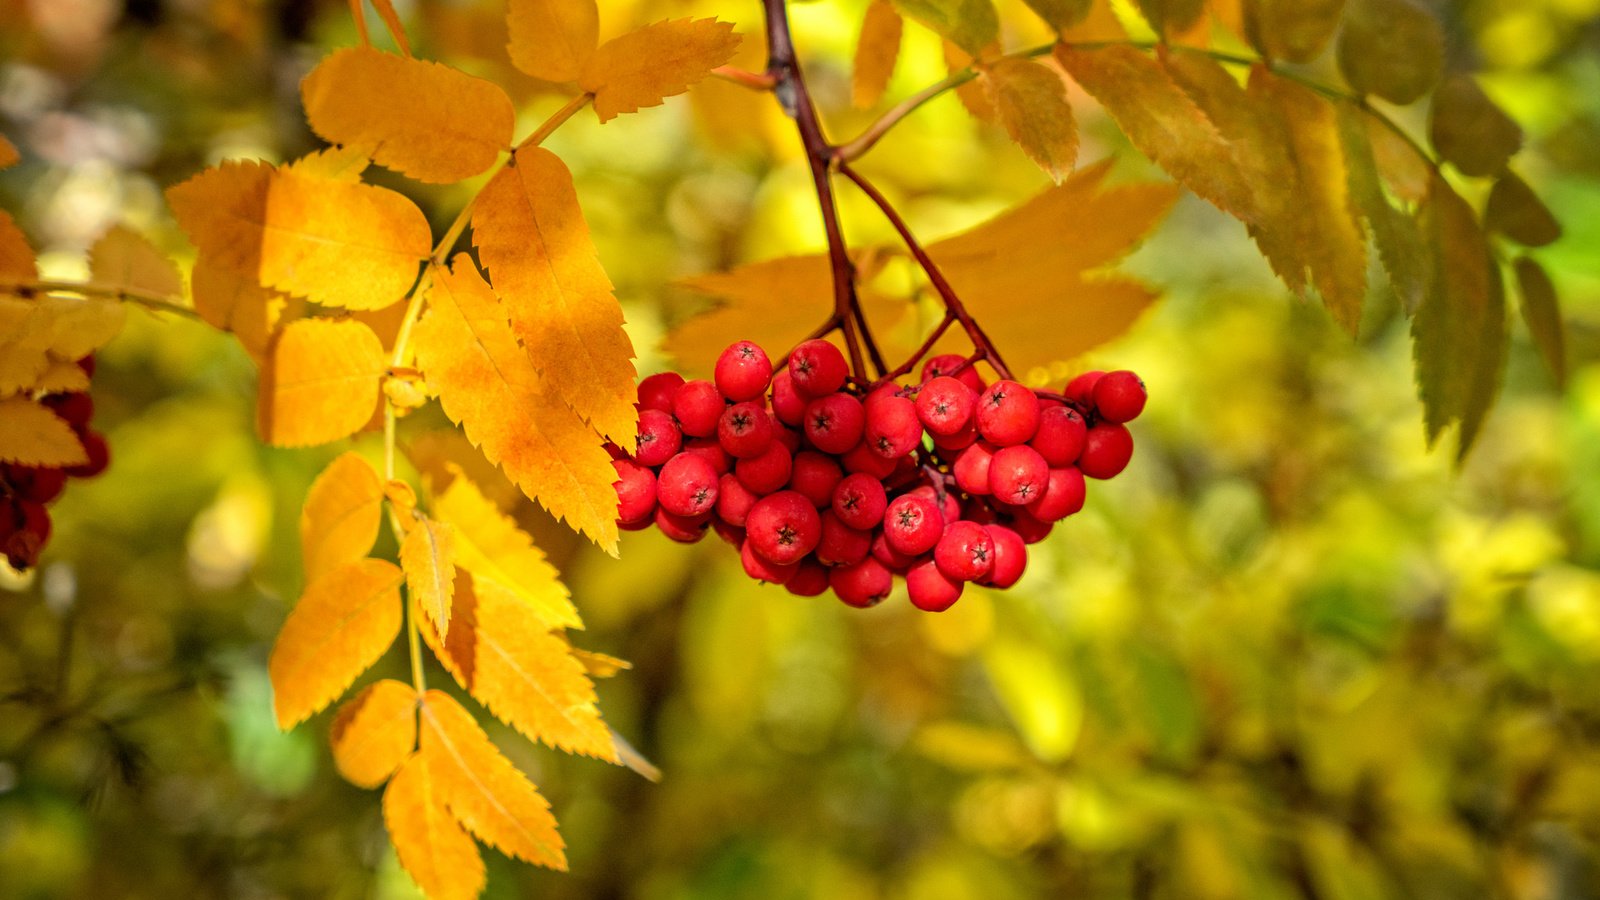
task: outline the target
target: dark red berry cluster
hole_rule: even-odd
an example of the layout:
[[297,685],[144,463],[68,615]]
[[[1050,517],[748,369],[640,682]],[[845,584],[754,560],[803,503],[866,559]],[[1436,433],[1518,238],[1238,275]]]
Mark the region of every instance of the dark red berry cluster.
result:
[[[95,404],[88,393],[55,393],[39,399],[41,403],[70,425],[82,443],[88,458],[85,463],[63,468],[5,463],[0,465],[0,551],[15,570],[26,570],[36,565],[41,551],[51,535],[52,525],[47,506],[61,494],[69,477],[88,478],[102,473],[109,463],[109,448],[103,436],[89,427]],[[94,370],[94,357],[86,357],[77,363],[90,376]]]
[[1026,565],[1026,545],[1044,538],[1056,523],[1083,508],[1087,478],[1109,479],[1126,468],[1134,447],[1125,423],[1140,414],[1147,398],[1143,383],[1132,372],[1089,372],[1073,380],[1061,394],[1041,394],[1008,379],[987,384],[962,356],[929,358],[916,384],[882,383],[865,389],[852,377],[842,352],[825,340],[809,340],[795,348],[777,372],[762,348],[747,340],[730,345],[717,360],[713,381],[684,379],[672,372],[649,376],[638,387],[639,425],[636,451],[629,456],[613,446],[621,528],[635,530],[654,525],[675,541],[697,542],[709,528],[739,549],[745,571],[756,580],[783,585],[796,595],[815,596],[830,588],[849,606],[871,607],[889,595],[896,574],[905,577],[911,602],[922,610],[942,611],[957,601],[967,581],[1004,589],[1018,581]]

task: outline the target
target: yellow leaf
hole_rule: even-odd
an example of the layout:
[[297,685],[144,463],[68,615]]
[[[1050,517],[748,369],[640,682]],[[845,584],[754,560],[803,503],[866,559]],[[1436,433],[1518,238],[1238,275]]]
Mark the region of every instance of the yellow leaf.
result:
[[200,254],[191,273],[191,291],[196,312],[207,322],[215,327],[232,332],[251,355],[258,358],[266,353],[274,330],[282,319],[296,317],[304,304],[261,286],[254,277],[244,276],[213,261],[209,255]]
[[341,706],[331,726],[329,740],[336,766],[343,777],[357,786],[370,789],[379,786],[395,772],[416,747],[418,697],[413,688],[399,681],[385,679],[368,686]]
[[69,362],[81,359],[110,341],[121,329],[126,317],[122,304],[108,300],[43,296],[36,299],[23,299],[10,296],[0,289],[0,397],[32,387],[57,362]]
[[369,144],[346,146],[331,146],[314,151],[287,164],[283,168],[313,178],[331,179],[359,184],[362,175],[372,161],[373,146]]
[[424,182],[445,183],[457,181],[486,171],[512,142],[515,114],[511,100],[498,85],[438,63],[392,55],[365,46],[338,50],[322,61],[300,85],[308,120],[315,133],[333,143],[373,147],[374,162]]
[[419,263],[431,253],[431,234],[425,217],[412,201],[397,192],[349,180],[314,176],[291,166],[277,171],[264,163],[227,161],[169,189],[167,195],[175,216],[204,256],[242,276],[253,278],[264,286],[306,298],[323,305],[355,309],[378,309],[400,300],[415,283]]
[[530,781],[505,758],[468,711],[446,693],[432,689],[425,695],[422,710],[421,752],[448,807],[470,832],[505,854],[538,865],[564,871],[567,867],[563,842],[547,801]]
[[90,387],[90,379],[81,366],[74,362],[59,360],[50,360],[46,369],[34,382],[28,390],[41,394],[73,392],[87,392]]
[[729,62],[743,37],[733,32],[733,24],[710,19],[684,19],[657,22],[606,42],[597,49],[584,66],[578,81],[584,91],[595,94],[594,107],[602,123],[618,115],[661,104],[665,98],[684,92],[691,85],[706,77],[712,69]]
[[507,21],[510,40],[507,48],[513,65],[530,76],[554,82],[567,82],[576,80],[595,51],[598,38],[598,9],[595,0],[509,0]]
[[599,432],[620,444],[632,440],[636,423],[633,348],[623,328],[623,315],[610,281],[600,263],[579,203],[570,171],[561,160],[547,149],[531,147],[517,151],[512,165],[498,173],[480,193],[473,215],[473,239],[496,292],[506,307],[512,327],[549,389],[591,422]]
[[366,325],[348,320],[303,319],[286,326],[273,345],[270,365],[262,370],[257,421],[263,438],[276,446],[299,447],[328,442],[352,434],[368,422],[379,396],[380,380],[386,368],[378,338]]
[[455,588],[454,624],[447,638],[442,638],[430,621],[419,622],[424,637],[436,656],[457,681],[497,717],[526,736],[562,750],[614,762],[618,757],[609,730],[599,716],[593,685],[563,639],[548,630],[531,609],[501,592],[478,593],[466,571],[458,572]]
[[559,575],[530,537],[481,493],[476,484],[451,465],[455,478],[431,502],[436,515],[454,528],[455,564],[469,572],[477,593],[506,597],[524,605],[549,630],[584,627]]
[[625,660],[602,653],[573,648],[569,651],[584,667],[585,671],[594,678],[609,678],[621,671],[632,669],[632,664]]
[[0,210],[0,279],[18,282],[29,282],[38,278],[34,252],[26,237],[7,212]]
[[279,728],[289,729],[334,701],[357,677],[383,655],[400,631],[401,611],[399,588],[405,577],[399,568],[385,560],[365,559],[342,566],[310,584],[284,623],[269,659],[269,674],[274,690],[274,707]]
[[0,169],[8,168],[20,161],[20,155],[16,147],[9,139],[0,134]]
[[509,511],[521,501],[523,493],[456,428],[437,428],[417,434],[406,442],[404,451],[431,491],[440,492],[452,482],[457,471],[472,481],[497,509]]
[[305,578],[308,584],[336,569],[365,557],[371,550],[379,532],[383,495],[383,485],[377,473],[367,461],[353,452],[347,452],[334,459],[311,485],[299,522]]
[[402,866],[430,900],[473,900],[479,896],[485,884],[485,868],[476,843],[448,812],[442,786],[436,782],[432,765],[420,754],[415,754],[404,763],[387,786],[383,801],[384,821]]
[[1013,141],[1036,163],[1058,183],[1073,169],[1078,150],[1077,128],[1066,95],[1065,85],[1058,73],[1047,66],[1027,59],[1004,58],[984,68],[981,76],[1001,123]]
[[852,98],[858,108],[869,108],[878,103],[887,87],[892,76],[902,43],[903,21],[889,0],[874,0],[868,5],[854,58]]
[[454,529],[450,524],[420,516],[401,544],[399,558],[406,575],[409,591],[419,607],[429,616],[444,635],[449,633],[454,576],[456,571]]
[[439,270],[427,309],[413,336],[417,359],[449,418],[464,428],[468,437],[529,496],[614,555],[617,542],[615,472],[598,436],[561,399],[547,395],[531,362],[512,334],[506,311],[468,258],[460,257],[453,271]]
[[89,262],[92,280],[121,289],[129,289],[165,297],[181,297],[183,293],[182,277],[170,259],[143,236],[124,226],[113,227],[92,246],[89,252]]
[[[956,87],[955,92],[962,105],[974,117],[984,122],[993,124],[998,122],[998,113],[984,88],[973,80]],[[947,39],[942,45],[944,57],[948,71],[953,74],[971,67],[975,58]]]
[[62,467],[86,463],[87,456],[82,444],[68,423],[49,409],[26,397],[14,396],[0,400],[0,462],[13,462],[25,465]]

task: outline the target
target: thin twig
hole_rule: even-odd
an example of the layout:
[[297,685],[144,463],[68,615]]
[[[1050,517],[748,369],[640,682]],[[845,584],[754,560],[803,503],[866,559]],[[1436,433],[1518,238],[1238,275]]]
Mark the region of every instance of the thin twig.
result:
[[25,281],[0,281],[0,292],[28,299],[50,294],[73,294],[81,296],[134,304],[158,312],[169,312],[196,319],[200,318],[199,313],[192,307],[184,303],[181,297],[160,294],[129,287],[95,282],[80,282],[46,279]]
[[731,66],[720,66],[711,70],[711,75],[732,83],[757,91],[768,92],[773,90],[777,86],[777,81],[770,72],[758,73]]

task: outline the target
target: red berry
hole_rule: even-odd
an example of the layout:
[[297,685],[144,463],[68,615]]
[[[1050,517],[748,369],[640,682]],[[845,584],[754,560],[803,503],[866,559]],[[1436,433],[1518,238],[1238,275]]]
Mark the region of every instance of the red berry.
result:
[[736,548],[740,547],[745,543],[746,533],[744,528],[730,524],[714,514],[709,521],[711,530],[715,532],[721,540]]
[[994,507],[985,497],[970,497],[963,506],[960,518],[985,526],[999,522],[999,516]]
[[1124,423],[1133,420],[1142,412],[1147,400],[1147,392],[1144,384],[1135,373],[1124,369],[1108,373],[1097,382],[1092,393],[1092,400],[1099,417],[1105,422]]
[[765,451],[758,456],[740,459],[735,464],[734,470],[738,480],[753,493],[763,496],[772,493],[782,488],[789,482],[793,459],[789,450],[781,443],[775,440],[770,443]]
[[930,434],[937,436],[952,436],[960,433],[971,423],[976,403],[976,393],[958,379],[947,376],[939,376],[923,385],[917,396],[916,405],[919,418]]
[[51,395],[42,399],[41,403],[55,411],[58,416],[66,421],[77,431],[86,428],[93,415],[94,407],[93,399],[89,394],[75,392]]
[[639,414],[637,447],[633,458],[644,466],[659,467],[681,450],[682,434],[673,417],[659,410],[647,409]]
[[725,474],[720,477],[716,513],[719,519],[732,526],[741,528],[745,526],[749,511],[761,497],[749,489],[734,474]]
[[911,556],[917,556],[932,550],[944,532],[944,518],[938,503],[926,496],[913,493],[900,496],[888,504],[883,525],[889,546],[900,553]]
[[916,404],[908,398],[890,394],[872,397],[866,410],[865,442],[878,455],[887,459],[896,459],[910,453],[921,441],[923,434],[923,425],[918,416]]
[[799,432],[792,428],[781,425],[776,418],[776,416],[772,416],[774,424],[774,440],[782,445],[793,455],[799,452],[803,442]]
[[923,484],[912,489],[908,493],[929,499],[934,502],[941,514],[943,522],[947,524],[957,521],[960,517],[960,502],[953,492],[937,490],[933,485]]
[[861,440],[865,418],[861,402],[854,397],[844,393],[836,393],[825,397],[814,400],[807,406],[804,425],[805,434],[810,443],[819,450],[835,455],[842,455],[851,449]]
[[788,487],[806,497],[816,507],[821,508],[831,506],[834,491],[843,477],[842,470],[833,457],[813,451],[802,451],[795,456],[793,468]]
[[736,402],[750,401],[759,397],[767,390],[773,370],[770,360],[761,347],[750,341],[739,341],[729,346],[719,357],[715,365],[714,375],[715,385],[725,397]]
[[49,503],[58,497],[64,488],[68,476],[62,469],[51,467],[24,466],[17,464],[8,464],[0,468],[0,474],[19,497],[41,503]]
[[722,395],[711,382],[697,379],[686,382],[675,391],[671,411],[678,421],[684,433],[692,437],[710,437],[714,435],[726,404]]
[[887,478],[895,471],[900,460],[881,457],[867,443],[861,443],[842,456],[841,460],[846,471],[865,474],[879,480]]
[[821,520],[814,505],[802,495],[793,491],[781,491],[762,499],[753,506],[746,519],[746,528],[755,550],[767,560],[782,565],[795,563],[816,548],[821,536]]
[[675,392],[686,382],[677,372],[662,372],[647,377],[640,382],[637,388],[638,402],[640,409],[657,409],[669,413],[673,412]]
[[958,581],[974,581],[987,576],[993,568],[993,540],[984,527],[971,521],[954,521],[948,526],[934,550],[934,558],[940,570],[947,576]]
[[1007,504],[1025,506],[1044,494],[1049,476],[1049,468],[1043,457],[1034,449],[1024,444],[1000,448],[995,454],[989,467],[989,487],[996,500]]
[[4,543],[0,548],[13,568],[19,570],[29,569],[36,565],[41,551],[51,535],[51,522],[48,512],[42,503],[13,497],[8,499],[0,498],[0,522],[9,527],[5,528]]
[[891,571],[904,573],[915,560],[915,557],[900,552],[892,547],[888,542],[884,532],[880,530],[875,533],[871,550],[872,556]]
[[913,564],[906,575],[908,594],[911,603],[918,609],[929,612],[941,612],[953,605],[960,597],[964,588],[962,581],[951,578],[940,569],[933,559],[925,558]]
[[799,344],[789,355],[788,368],[795,390],[809,398],[818,398],[837,392],[845,383],[849,372],[845,357],[837,347],[824,339],[812,339]]
[[952,435],[932,435],[933,444],[948,458],[953,458],[956,453],[970,446],[979,439],[975,419],[967,424],[962,430]]
[[98,476],[108,467],[110,452],[109,447],[103,435],[93,431],[85,431],[79,435],[89,460],[82,464],[68,467],[64,470],[67,475],[78,478],[88,478]]
[[1085,407],[1091,406],[1093,392],[1098,382],[1104,375],[1104,371],[1092,370],[1081,374],[1069,381],[1062,391],[1063,396]]
[[870,530],[881,524],[887,505],[886,491],[881,481],[863,473],[856,473],[844,477],[836,486],[831,496],[831,508],[845,524],[857,529]]
[[1052,405],[1041,410],[1038,429],[1029,444],[1042,455],[1050,466],[1058,468],[1073,465],[1081,453],[1087,436],[1087,426],[1081,414],[1071,407]]
[[983,379],[973,366],[967,364],[966,359],[958,354],[945,354],[927,359],[922,369],[921,380],[926,383],[936,377],[952,375],[970,388],[976,394],[982,393],[985,387]]
[[1031,390],[1014,381],[1001,380],[987,388],[980,397],[976,412],[976,419],[979,432],[983,438],[1000,447],[1022,444],[1032,438],[1037,429],[1040,411],[1038,399]]
[[1020,578],[1026,566],[1027,558],[1026,546],[1018,533],[1010,528],[998,525],[986,525],[992,543],[994,560],[992,570],[980,583],[985,585],[1003,589],[1013,586]]
[[1057,522],[1082,510],[1085,501],[1086,489],[1083,473],[1074,467],[1050,469],[1044,494],[1028,505],[1028,513],[1042,522]]
[[662,467],[657,483],[657,499],[661,507],[674,515],[690,518],[710,513],[714,509],[718,495],[719,477],[710,464],[697,455],[677,454]]
[[830,509],[821,513],[821,536],[815,551],[818,561],[827,566],[852,565],[869,557],[873,538],[870,532],[854,528],[846,524]]
[[855,608],[868,608],[876,605],[888,596],[893,586],[893,574],[875,558],[869,557],[854,565],[834,568],[829,571],[829,584],[842,602]]
[[740,559],[746,574],[754,580],[779,585],[786,584],[797,572],[800,567],[799,563],[782,565],[771,562],[754,551],[753,542],[748,535],[740,547]]
[[1134,448],[1132,436],[1126,427],[1120,424],[1102,422],[1089,429],[1084,450],[1077,464],[1084,475],[1095,479],[1109,479],[1121,473],[1131,460]]
[[782,424],[797,429],[803,425],[805,409],[810,399],[801,395],[794,385],[788,369],[777,371],[773,378],[771,392],[771,405],[775,415]]
[[650,469],[634,461],[625,459],[612,462],[619,479],[615,484],[619,500],[618,521],[624,525],[648,522],[655,510],[657,501],[657,477]]
[[670,539],[682,543],[695,543],[703,538],[712,518],[709,513],[693,517],[684,517],[673,514],[658,505],[655,514],[655,524],[662,533]]
[[1030,514],[1024,509],[1018,509],[1014,513],[1008,527],[1018,535],[1025,544],[1033,544],[1041,541],[1050,534],[1054,527],[1054,523],[1041,522]]
[[771,417],[762,405],[755,402],[746,401],[734,404],[725,410],[718,425],[718,439],[722,446],[731,456],[742,459],[758,456],[765,452],[774,439],[775,428]]
[[715,438],[693,438],[685,442],[679,453],[699,456],[710,463],[719,476],[726,474],[732,470],[733,463],[732,459]]
[[816,562],[813,558],[807,558],[799,564],[796,572],[785,585],[786,589],[795,596],[810,597],[819,596],[829,588],[829,569]]
[[992,492],[989,485],[993,459],[996,449],[993,445],[980,441],[963,451],[957,458],[952,468],[958,487],[967,493],[977,496],[986,496]]

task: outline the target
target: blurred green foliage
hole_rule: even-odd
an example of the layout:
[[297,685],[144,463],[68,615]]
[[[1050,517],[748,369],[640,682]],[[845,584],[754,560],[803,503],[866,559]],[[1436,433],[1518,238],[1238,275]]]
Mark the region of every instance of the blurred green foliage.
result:
[[[1322,310],[1287,297],[1233,221],[1190,198],[1130,264],[1170,295],[1130,336],[1080,364],[1137,368],[1152,387],[1133,467],[1037,549],[1025,581],[1006,594],[971,593],[947,615],[918,615],[897,599],[866,613],[750,585],[722,545],[680,548],[649,532],[626,537],[620,562],[595,553],[522,502],[517,512],[561,566],[589,624],[579,642],[635,662],[600,688],[607,719],[667,773],[662,785],[492,731],[553,802],[571,850],[572,873],[549,874],[491,856],[490,896],[662,898],[1393,897],[1600,898],[1600,150],[1600,1],[1466,0],[1433,4],[1449,23],[1451,67],[1475,71],[1530,132],[1519,166],[1565,222],[1566,238],[1539,254],[1563,291],[1572,335],[1572,386],[1561,396],[1519,335],[1500,404],[1465,468],[1424,447],[1403,326],[1390,298],[1375,295],[1359,344],[1342,337]],[[326,714],[286,735],[273,727],[264,660],[300,581],[295,525],[306,485],[333,453],[266,450],[252,434],[253,366],[233,342],[191,322],[142,314],[102,356],[94,393],[115,457],[108,476],[72,486],[57,507],[57,535],[36,580],[0,592],[0,897],[409,896],[413,889],[388,850],[376,796],[340,782],[325,751]],[[0,4],[0,127],[22,147],[25,163],[0,175],[0,206],[17,211],[52,275],[82,274],[82,250],[104,226],[124,219],[182,250],[159,189],[226,155],[290,158],[311,148],[294,88],[321,53],[354,37],[344,2],[41,0]],[[716,82],[647,115],[574,123],[549,142],[572,166],[603,257],[624,298],[646,371],[669,364],[649,350],[692,301],[663,285],[678,276],[823,245],[820,225],[788,126],[765,98]],[[1042,177],[997,131],[976,126],[949,96],[921,111],[861,163],[928,237],[954,230],[1039,189]],[[497,63],[496,4],[436,1],[403,5],[420,49],[511,86],[531,124],[561,101]],[[848,109],[850,54],[863,3],[823,0],[792,11],[814,90],[839,135],[869,119]],[[753,3],[606,2],[603,30],[670,15],[718,13],[754,30]],[[899,97],[943,75],[936,43],[912,32],[890,93]],[[1119,154],[1118,178],[1155,176],[1086,105],[1085,159]],[[891,237],[858,196],[845,192],[843,216],[855,239]],[[454,215],[461,189],[408,187],[438,224]],[[761,67],[758,31],[740,63]],[[405,676],[398,648],[378,673]],[[1072,327],[1041,311],[1040,328]]]

